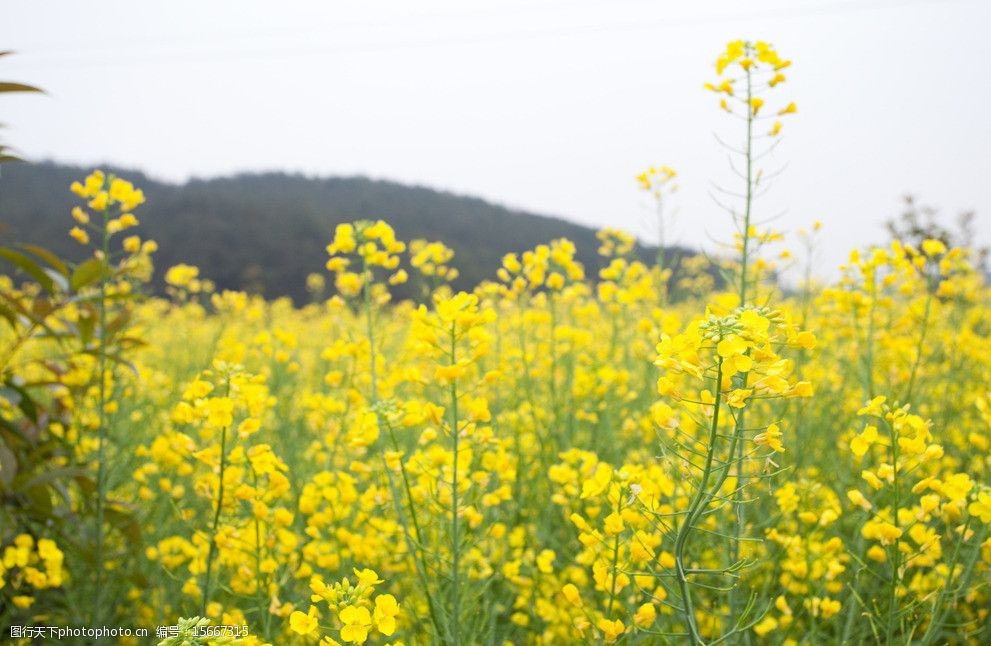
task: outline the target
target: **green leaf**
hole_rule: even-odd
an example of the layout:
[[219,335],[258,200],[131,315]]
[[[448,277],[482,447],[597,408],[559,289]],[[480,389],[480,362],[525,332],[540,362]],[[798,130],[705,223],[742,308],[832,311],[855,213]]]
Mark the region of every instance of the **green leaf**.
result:
[[63,292],[68,291],[69,287],[69,281],[65,275],[52,268],[45,268],[44,271],[52,280],[55,285]]
[[130,320],[131,314],[130,309],[124,309],[112,320],[107,323],[106,328],[103,332],[103,338],[108,341],[111,339],[127,325]]
[[[128,360],[119,352],[110,352],[103,355],[105,358],[126,369],[133,373],[136,377],[141,375],[135,364]],[[82,353],[98,358],[100,355],[98,349],[87,349],[82,351]]]
[[36,486],[22,491],[22,495],[31,503],[27,506],[28,513],[32,516],[39,519],[45,519],[51,515],[53,511],[53,507],[51,493],[47,486]]
[[31,489],[43,486],[48,486],[52,483],[57,481],[74,479],[79,476],[85,475],[86,471],[81,467],[57,467],[55,468],[42,471],[23,480],[22,485],[25,489]]
[[41,246],[32,244],[21,244],[20,247],[45,261],[53,268],[64,275],[68,275],[69,271],[67,266],[57,255]]
[[127,540],[125,543],[130,550],[135,551],[143,544],[141,530],[141,528],[139,524],[131,513],[119,509],[109,508],[105,510],[105,517],[109,525],[117,529]]
[[43,296],[39,296],[33,300],[31,311],[36,320],[42,320],[46,318],[54,311],[55,307],[51,300]]
[[49,293],[54,293],[54,283],[50,276],[33,260],[27,256],[19,252],[9,248],[0,248],[0,258],[4,258],[29,274]]
[[43,93],[44,91],[39,88],[29,85],[13,82],[0,82],[0,92],[36,92]]
[[20,315],[27,322],[21,321],[17,321],[22,325],[34,324],[42,328],[53,337],[58,337],[60,334],[53,330],[43,318],[39,319],[19,301],[11,297],[4,292],[0,292],[0,299],[3,299],[9,306],[10,311],[16,315]]
[[87,286],[94,284],[108,274],[107,266],[103,260],[95,257],[84,262],[77,266],[70,279],[70,286],[73,291],[77,291]]
[[[4,397],[22,411],[25,417],[33,423],[37,424],[39,417],[39,412],[36,404],[31,396],[25,389],[20,386],[15,384],[8,380],[5,384],[4,392],[7,393]],[[9,391],[15,391],[19,396],[18,401],[14,402],[9,395]]]
[[17,406],[22,399],[21,393],[14,389],[4,386],[0,386],[0,397],[4,398],[13,406]]
[[6,488],[10,486],[17,473],[17,460],[15,454],[8,448],[4,442],[0,441],[0,486]]
[[93,338],[97,316],[95,310],[86,303],[80,310],[78,321],[78,335],[84,345],[89,343]]
[[17,326],[17,317],[16,313],[4,304],[0,303],[0,317],[7,321],[12,328],[16,330]]

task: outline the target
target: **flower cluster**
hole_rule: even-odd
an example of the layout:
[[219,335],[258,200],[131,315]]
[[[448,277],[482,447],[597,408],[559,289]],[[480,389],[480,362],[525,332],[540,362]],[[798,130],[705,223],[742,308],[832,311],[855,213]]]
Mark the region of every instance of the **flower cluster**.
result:
[[[375,594],[375,587],[383,582],[374,571],[353,569],[357,582],[352,584],[347,577],[329,585],[317,575],[310,580],[311,602],[308,612],[294,611],[289,617],[289,624],[293,633],[308,636],[331,632],[336,632],[344,643],[365,644],[372,632],[389,637],[396,631],[400,608],[395,597],[390,594]],[[325,604],[332,618],[332,626],[321,625],[321,604]],[[323,646],[339,645],[338,641],[326,634],[321,640]]]

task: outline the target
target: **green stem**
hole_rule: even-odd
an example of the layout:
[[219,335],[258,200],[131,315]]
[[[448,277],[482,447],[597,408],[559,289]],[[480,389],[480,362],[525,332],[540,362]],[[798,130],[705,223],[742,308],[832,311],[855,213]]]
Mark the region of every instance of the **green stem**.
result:
[[[450,388],[451,410],[451,428],[453,444],[452,491],[452,519],[451,524],[452,558],[451,572],[452,584],[452,612],[453,630],[451,631],[453,644],[458,646],[460,642],[460,553],[458,495],[459,457],[458,399],[457,380],[453,379]],[[456,362],[456,323],[452,321],[450,333],[450,361],[453,366]]]
[[[263,618],[263,634],[267,642],[271,640],[271,618],[272,614],[268,611],[268,605],[266,601],[267,587],[261,575],[261,564],[262,560],[261,545],[261,533],[260,520],[254,516],[255,551],[256,583],[256,596],[258,599],[258,612]],[[252,483],[257,492],[258,486],[258,476],[253,466],[251,467]]]
[[[960,539],[955,546],[947,571],[947,579],[942,587],[934,603],[929,625],[920,643],[924,646],[932,642],[935,637],[935,631],[939,629],[942,623],[946,598],[952,588],[954,598],[957,590],[953,588],[954,576],[962,546],[966,541],[967,533],[971,524],[972,518],[969,514],[961,532]],[[980,540],[978,540],[975,552],[968,566],[968,573],[980,551]],[[967,581],[963,584],[965,590]]]
[[875,320],[877,301],[877,281],[876,268],[872,268],[870,297],[871,295],[871,303],[869,311],[869,316],[867,336],[865,364],[865,379],[867,386],[867,400],[871,399],[875,396],[874,377],[873,373]]
[[[747,68],[747,126],[745,151],[746,163],[746,195],[745,200],[739,293],[740,307],[746,307],[748,295],[748,268],[750,248],[750,226],[753,197],[753,160],[752,149],[754,112],[751,106],[752,92],[752,76]],[[744,460],[744,443],[737,444],[735,455],[731,453],[729,457],[735,461],[737,481],[733,498],[736,521],[733,537],[730,542],[731,561],[735,563],[739,560],[740,544],[746,525],[746,511],[743,495],[746,479]],[[730,592],[729,598],[730,612],[727,620],[730,627],[735,625],[737,613],[740,605],[739,590],[735,585]],[[734,437],[738,436],[744,425],[745,410],[741,410],[735,421]],[[748,375],[744,373],[737,380],[737,387],[745,389]]]
[[710,427],[708,447],[702,475],[697,489],[691,501],[683,521],[679,528],[675,539],[674,552],[677,582],[682,601],[682,612],[687,630],[694,644],[703,644],[696,621],[694,610],[685,563],[685,549],[688,538],[698,517],[708,493],[707,487],[715,457],[715,443],[717,439],[722,396],[718,386],[722,381],[722,358],[720,357],[717,364],[716,391],[712,421]]
[[[901,552],[899,546],[899,538],[895,537],[892,552],[892,570],[888,593],[889,599],[889,606],[886,615],[886,643],[892,643],[894,632],[894,622],[899,613],[897,611],[897,587],[900,582]],[[893,479],[892,483],[894,496],[893,505],[892,523],[896,529],[900,529],[898,514],[900,499],[899,467],[898,463],[899,455],[898,437],[893,425],[889,423],[890,437],[892,448],[893,472]]]
[[752,80],[749,68],[746,75],[747,85],[747,127],[745,152],[746,164],[746,194],[744,208],[744,217],[742,237],[742,246],[740,280],[740,307],[746,307],[748,292],[747,276],[748,270],[751,211],[753,199],[753,159],[752,150],[753,128],[753,110],[751,106],[752,95]]
[[[105,460],[107,437],[107,416],[106,412],[107,400],[106,377],[107,341],[106,331],[107,315],[108,276],[105,271],[100,282],[100,296],[98,304],[99,327],[100,331],[98,350],[98,370],[99,388],[98,392],[99,422],[97,456],[97,478],[96,515],[94,594],[92,616],[94,625],[102,625],[103,607],[104,607],[103,592],[105,587],[104,576],[104,533],[106,486],[107,478]],[[109,265],[109,250],[110,234],[108,229],[109,213],[105,208],[103,212],[102,243],[103,260]]]
[[[616,595],[616,584],[618,573],[618,562],[620,539],[620,535],[618,532],[614,538],[612,562],[612,579],[607,614],[607,618],[611,618]],[[622,495],[618,495],[616,509],[616,513],[619,514],[622,507]]]
[[[227,425],[222,430],[221,435],[219,477],[216,506],[212,523],[209,547],[205,568],[201,610],[200,617],[206,617],[209,599],[212,565],[217,553],[216,540],[223,505],[224,493],[224,478],[226,466]],[[230,380],[228,377],[225,397],[230,395]]]
[[551,406],[552,406],[555,429],[559,431],[559,416],[558,393],[556,376],[558,363],[558,359],[555,335],[557,324],[557,314],[556,303],[553,292],[549,292],[548,296],[551,321],[549,342],[551,359],[550,384]]
[[921,364],[927,334],[928,330],[933,298],[933,290],[930,286],[927,290],[927,295],[925,303],[919,341],[916,346],[917,350],[916,356],[912,366],[905,396],[903,402],[910,403],[916,380],[918,370]]
[[[399,460],[400,470],[403,482],[407,505],[409,509],[409,521],[396,492],[391,472],[389,468],[384,454],[381,454],[396,508],[398,513],[408,551],[413,558],[415,567],[426,598],[431,621],[438,635],[443,628],[436,611],[427,578],[425,560],[422,547],[423,537],[419,524],[408,474],[402,459]],[[392,446],[395,451],[399,452],[399,445],[392,425],[386,420],[386,425]],[[409,527],[411,521],[415,534],[415,539]]]
[[656,255],[656,264],[658,271],[659,280],[658,289],[658,305],[663,306],[665,303],[667,295],[667,282],[664,276],[664,272],[666,267],[666,239],[663,212],[663,199],[660,193],[658,193],[657,200],[657,209],[658,247]]
[[370,364],[370,383],[371,395],[370,400],[373,404],[377,402],[378,397],[377,386],[376,358],[375,349],[375,341],[370,286],[372,275],[366,264],[363,273],[364,277],[363,294],[366,317],[366,325],[369,342]]

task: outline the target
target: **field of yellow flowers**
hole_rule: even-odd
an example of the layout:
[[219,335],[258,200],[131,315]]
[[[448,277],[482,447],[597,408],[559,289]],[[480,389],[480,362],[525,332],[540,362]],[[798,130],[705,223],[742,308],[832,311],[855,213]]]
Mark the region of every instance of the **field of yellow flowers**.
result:
[[[448,289],[457,259],[442,243],[398,240],[386,221],[361,221],[329,231],[327,268],[335,293],[304,306],[215,289],[191,266],[167,270],[168,298],[142,297],[156,243],[140,238],[141,189],[98,171],[71,187],[80,200],[70,234],[93,254],[75,266],[33,245],[0,249],[20,273],[0,280],[0,639],[18,643],[13,627],[50,626],[151,628],[151,638],[77,638],[78,643],[247,644],[648,644],[991,643],[991,310],[988,290],[968,251],[934,238],[854,251],[836,283],[783,293],[773,279],[780,235],[756,225],[750,209],[761,182],[758,152],[776,138],[795,104],[772,105],[788,64],[768,44],[738,41],[720,56],[711,89],[744,130],[735,236],[726,260],[693,260],[674,282],[661,254],[650,266],[633,257],[634,238],[613,229],[599,233],[606,269],[589,277],[566,239],[505,257],[497,278],[463,294]],[[673,185],[674,171],[662,167],[641,174],[640,183],[661,203]],[[421,303],[392,301],[388,287],[408,280],[421,287]]]

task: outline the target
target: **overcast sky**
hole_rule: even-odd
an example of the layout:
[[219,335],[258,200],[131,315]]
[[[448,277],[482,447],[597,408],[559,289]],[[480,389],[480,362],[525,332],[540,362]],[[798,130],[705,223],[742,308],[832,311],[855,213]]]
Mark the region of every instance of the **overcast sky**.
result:
[[991,3],[984,0],[814,0],[708,1],[591,0],[234,2],[200,1],[143,2],[2,0],[0,48],[19,52],[0,60],[0,78],[40,84],[49,96],[3,97],[0,109],[6,137],[28,158],[134,166],[165,180],[272,169],[323,175],[360,174],[447,189],[596,226],[622,226],[650,240],[647,203],[632,178],[644,165],[668,164],[681,173],[674,241],[708,248],[731,235],[727,217],[710,199],[712,183],[734,187],[726,156],[713,136],[738,137],[740,124],[719,110],[717,97],[701,88],[714,77],[713,61],[729,39],[767,39],[794,63],[774,100],[795,100],[800,111],[786,122],[783,140],[767,167],[788,166],[757,211],[788,232],[820,219],[825,223],[820,271],[827,274],[856,245],[884,239],[882,221],[898,212],[900,196],[909,191],[952,216],[962,209],[976,209],[981,243],[991,243],[991,74]]

